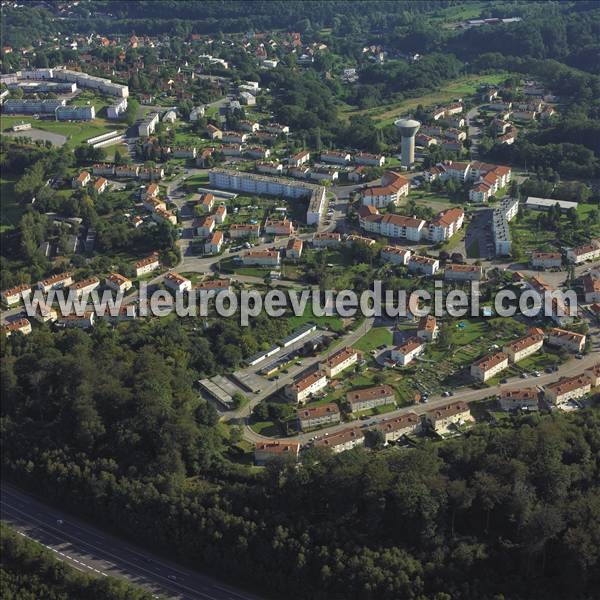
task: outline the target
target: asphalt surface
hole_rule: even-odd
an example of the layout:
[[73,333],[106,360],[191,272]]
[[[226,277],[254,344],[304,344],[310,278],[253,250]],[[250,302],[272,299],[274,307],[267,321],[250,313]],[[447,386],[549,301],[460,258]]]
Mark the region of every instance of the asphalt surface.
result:
[[176,564],[106,533],[63,512],[48,506],[3,481],[0,490],[0,515],[2,520],[8,523],[22,535],[38,541],[52,551],[57,559],[82,572],[100,577],[109,576],[125,579],[150,591],[158,597],[174,599],[229,600],[260,600],[259,596],[248,593]]

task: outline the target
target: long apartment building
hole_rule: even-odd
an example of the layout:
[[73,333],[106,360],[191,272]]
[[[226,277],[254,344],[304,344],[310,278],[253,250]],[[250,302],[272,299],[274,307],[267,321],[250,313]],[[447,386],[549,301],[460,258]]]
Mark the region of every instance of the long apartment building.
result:
[[503,352],[498,352],[493,354],[485,356],[472,364],[470,371],[472,377],[479,381],[484,382],[498,374],[507,368],[509,364],[509,356]]
[[559,381],[546,386],[544,392],[546,400],[555,406],[559,406],[573,400],[579,399],[591,391],[592,383],[591,378],[586,375],[578,375],[573,377],[560,379]]
[[384,444],[386,445],[391,442],[395,442],[404,436],[420,431],[421,427],[421,419],[416,413],[407,413],[396,417],[383,420],[374,425],[372,429],[379,431],[384,435]]
[[327,403],[327,404],[316,406],[307,406],[297,410],[297,417],[299,426],[302,431],[308,430],[326,425],[335,424],[340,422],[340,412],[338,406],[334,403]]
[[375,408],[382,405],[395,404],[395,393],[392,387],[388,385],[382,385],[356,390],[352,390],[346,394],[346,400],[350,407],[350,411],[354,413]]
[[512,250],[512,241],[509,226],[510,221],[516,216],[518,212],[519,202],[517,198],[506,198],[501,201],[499,206],[494,209],[492,217],[492,230],[496,255],[503,256],[510,255]]
[[259,194],[279,196],[287,198],[298,199],[309,198],[309,204],[306,215],[308,224],[319,224],[325,206],[326,192],[325,187],[301,181],[296,181],[278,177],[272,177],[226,169],[212,169],[209,173],[210,184],[218,188],[232,190],[252,194]]
[[425,415],[425,419],[436,432],[441,435],[448,433],[458,426],[473,421],[468,404],[462,401],[456,401],[433,410],[428,411]]
[[347,368],[357,363],[361,355],[359,351],[349,347],[345,347],[334,354],[320,364],[319,367],[326,373],[329,378],[333,378]]
[[364,445],[364,434],[359,428],[349,428],[318,439],[314,442],[315,447],[330,448],[335,453],[340,453],[361,445]]
[[585,347],[586,335],[559,328],[553,328],[549,330],[547,340],[549,345],[561,348],[573,353],[579,353],[583,351]]
[[522,410],[538,410],[539,390],[535,387],[526,387],[513,390],[502,390],[498,399],[500,406],[503,411],[508,412],[519,409]]
[[301,404],[305,403],[308,398],[314,394],[324,389],[327,385],[328,381],[326,373],[322,370],[318,370],[302,377],[286,387],[285,390],[285,394],[297,403]]
[[452,208],[441,212],[428,223],[420,218],[391,214],[381,215],[374,205],[370,205],[366,208],[362,208],[359,212],[359,223],[361,228],[366,231],[387,237],[401,238],[417,242],[423,240],[435,242],[440,242],[448,239],[462,227],[464,222],[464,211],[459,208]]
[[591,243],[568,249],[566,254],[568,262],[575,264],[579,264],[600,258],[600,242],[594,239]]
[[522,360],[538,351],[542,348],[544,340],[544,334],[535,333],[522,337],[503,346],[503,351],[509,358],[511,362],[516,363]]

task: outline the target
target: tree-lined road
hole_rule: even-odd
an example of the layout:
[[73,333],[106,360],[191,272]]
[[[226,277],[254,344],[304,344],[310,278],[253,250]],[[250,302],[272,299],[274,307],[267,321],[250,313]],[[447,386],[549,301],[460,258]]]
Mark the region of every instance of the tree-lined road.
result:
[[171,562],[104,532],[54,508],[50,507],[3,481],[0,492],[0,516],[21,534],[40,542],[53,552],[56,558],[81,571],[91,575],[123,578],[150,591],[158,597],[186,600],[261,600],[258,596],[243,591]]

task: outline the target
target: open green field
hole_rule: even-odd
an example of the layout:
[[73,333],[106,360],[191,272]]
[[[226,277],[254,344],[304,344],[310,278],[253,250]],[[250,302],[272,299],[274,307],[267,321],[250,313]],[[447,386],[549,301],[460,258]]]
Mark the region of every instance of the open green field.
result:
[[320,327],[328,329],[332,331],[339,332],[344,331],[344,326],[342,320],[339,316],[315,316],[312,307],[310,299],[302,316],[292,315],[288,317],[287,316],[289,325],[292,330],[298,329],[307,323],[314,323]]
[[508,77],[508,72],[485,75],[467,75],[448,83],[441,89],[413,98],[408,98],[394,104],[362,110],[341,110],[341,116],[348,119],[352,116],[361,115],[366,115],[372,118],[380,128],[392,124],[394,120],[402,115],[415,109],[421,104],[425,107],[446,103],[458,97],[473,95],[481,85],[492,84],[498,84]]
[[373,327],[370,331],[365,334],[360,340],[353,345],[354,348],[363,352],[367,353],[381,345],[391,345],[393,342],[393,334],[390,328],[386,327]]
[[17,179],[9,179],[3,176],[0,180],[0,232],[14,228],[18,223],[23,212],[23,208],[16,198],[14,191],[14,186]]
[[67,140],[66,145],[69,147],[74,147],[84,143],[88,139],[115,130],[119,130],[125,127],[121,124],[99,118],[89,122],[67,122],[38,119],[33,119],[21,116],[10,116],[0,115],[0,129],[3,131],[24,120],[31,123],[33,128],[66,136]]

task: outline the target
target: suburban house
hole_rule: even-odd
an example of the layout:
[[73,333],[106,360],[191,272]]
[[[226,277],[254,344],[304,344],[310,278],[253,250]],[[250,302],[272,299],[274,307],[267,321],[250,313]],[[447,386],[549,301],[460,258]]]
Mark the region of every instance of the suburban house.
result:
[[109,288],[115,291],[124,293],[133,287],[132,281],[120,274],[115,272],[111,272],[105,279],[105,285]]
[[242,255],[242,263],[245,265],[272,266],[278,266],[280,263],[280,254],[278,250],[249,250]]
[[567,249],[567,260],[572,263],[576,264],[580,264],[590,260],[595,260],[600,258],[600,244],[596,239],[589,244],[573,248]]
[[218,139],[222,139],[223,133],[222,131],[215,126],[211,124],[209,124],[206,128],[207,133],[209,138],[212,140]]
[[190,291],[192,288],[192,282],[188,279],[182,276],[176,272],[172,271],[165,274],[164,279],[164,283],[166,287],[175,292],[179,292]]
[[289,258],[298,259],[301,257],[303,248],[303,241],[300,239],[289,239],[286,250],[286,257]]
[[434,341],[437,337],[439,332],[439,328],[437,324],[437,319],[432,315],[426,315],[420,318],[417,328],[417,337],[425,341],[430,342]]
[[414,254],[409,258],[408,265],[408,272],[415,273],[427,276],[432,276],[439,270],[439,259]]
[[351,162],[351,157],[349,153],[345,152],[331,151],[322,152],[320,156],[320,161],[327,163],[342,165],[346,165]]
[[154,198],[158,196],[159,190],[159,185],[155,183],[150,183],[145,190],[144,193],[145,198]]
[[346,399],[350,407],[350,411],[354,413],[375,408],[375,407],[392,404],[395,404],[396,400],[395,393],[392,387],[388,385],[381,385],[358,390],[352,390],[346,394]]
[[435,243],[447,240],[459,230],[463,226],[464,218],[464,211],[460,208],[455,207],[440,212],[428,223],[428,232],[429,240]]
[[560,252],[541,252],[533,251],[531,258],[531,263],[532,267],[541,269],[558,268],[562,267],[562,256]]
[[256,163],[256,167],[259,173],[265,173],[273,175],[281,175],[283,172],[283,166],[281,163],[274,161],[262,161]]
[[478,281],[482,279],[483,273],[482,265],[475,265],[447,264],[444,271],[444,279],[448,281]]
[[398,173],[391,171],[386,171],[383,175],[379,186],[368,187],[363,190],[361,196],[361,201],[363,205],[373,206],[377,208],[385,207],[391,203],[397,203],[402,196],[407,196],[409,192],[410,186],[410,181]]
[[468,404],[462,401],[456,401],[436,409],[428,411],[425,415],[425,419],[439,436],[448,433],[457,427],[465,423],[473,421]]
[[332,232],[323,232],[319,233],[314,233],[312,241],[313,247],[317,248],[321,248],[338,247],[341,243],[341,234]]
[[592,380],[586,375],[578,375],[570,378],[562,378],[557,382],[549,384],[545,387],[544,392],[546,400],[552,405],[559,406],[568,402],[582,397],[591,391],[591,386]]
[[547,341],[549,345],[563,348],[572,353],[581,353],[585,347],[586,337],[585,335],[559,328],[551,328],[548,333]]
[[588,303],[600,302],[600,272],[595,272],[586,274],[583,278],[583,282],[585,302]]
[[216,279],[208,279],[204,280],[196,285],[194,289],[201,290],[206,290],[204,291],[214,290],[217,294],[222,291],[227,291],[231,289],[231,279],[227,278],[218,278]]
[[541,349],[543,345],[544,338],[544,334],[531,334],[511,342],[503,346],[502,350],[509,358],[511,363],[516,363],[533,354]]
[[211,235],[210,239],[205,242],[204,247],[204,252],[207,254],[218,254],[221,250],[224,240],[224,236],[222,231],[216,231]]
[[90,182],[91,178],[90,173],[86,171],[82,171],[82,172],[72,179],[72,187],[80,189],[84,187]]
[[104,177],[100,177],[94,182],[93,186],[94,190],[99,194],[103,193],[106,189],[108,185],[108,181]]
[[166,211],[166,203],[162,200],[157,197],[151,196],[145,197],[142,203],[145,209],[151,212],[154,212],[158,210]]
[[260,234],[260,224],[233,224],[228,228],[229,236],[233,239],[249,237],[258,237]]
[[315,447],[329,448],[335,453],[339,453],[350,450],[359,445],[364,445],[364,434],[359,428],[349,428],[318,439],[314,442]]
[[100,279],[94,276],[90,278],[73,283],[69,287],[69,293],[73,292],[76,297],[79,298],[85,294],[88,294],[92,291],[96,289],[100,286]]
[[502,410],[507,412],[519,409],[524,410],[538,410],[539,389],[535,387],[527,387],[513,390],[502,390],[499,397],[499,403]]
[[39,302],[36,307],[36,312],[34,317],[37,321],[41,323],[54,322],[58,319],[58,315],[56,310],[49,305],[43,302]]
[[509,361],[508,355],[502,352],[497,352],[493,354],[485,356],[474,363],[471,366],[470,372],[472,377],[479,381],[484,382],[501,372],[508,367]]
[[198,220],[195,220],[193,224],[196,234],[201,237],[207,237],[212,234],[215,228],[215,221],[213,217],[209,215],[202,218]]
[[354,154],[354,160],[355,164],[360,165],[380,167],[384,166],[385,160],[385,155],[380,155],[365,153],[361,153]]
[[299,426],[302,431],[306,431],[318,427],[325,425],[339,423],[340,421],[340,412],[336,403],[328,403],[327,404],[316,406],[307,406],[297,410],[297,417]]
[[294,233],[294,229],[292,221],[291,221],[286,218],[282,220],[272,219],[266,219],[264,226],[264,233],[272,235],[282,235],[289,236]]
[[289,158],[288,159],[288,165],[294,167],[299,167],[307,163],[310,159],[310,151],[301,151]]
[[407,249],[397,246],[385,246],[381,251],[380,257],[382,261],[392,263],[390,264],[402,265],[406,266],[407,265],[411,255],[411,250]]
[[139,277],[150,272],[154,271],[160,267],[160,263],[159,254],[156,252],[151,255],[134,263],[134,266],[136,277]]
[[296,442],[272,441],[268,442],[261,442],[256,445],[254,452],[254,458],[256,466],[263,466],[271,460],[279,458],[286,458],[291,457],[295,462],[298,458],[300,444]]
[[328,382],[326,374],[324,371],[318,370],[307,375],[286,386],[285,391],[286,395],[297,403],[303,404],[312,395],[320,391],[326,387]]
[[425,351],[425,343],[420,337],[414,336],[404,341],[402,344],[394,348],[391,352],[391,359],[402,366],[406,366],[411,363],[414,359]]
[[92,311],[87,311],[82,315],[72,314],[61,316],[56,319],[56,323],[57,327],[72,328],[89,329],[93,327],[95,323],[95,315]]
[[14,333],[20,333],[24,335],[30,334],[32,330],[31,324],[29,320],[25,318],[20,318],[20,319],[7,323],[2,326],[2,331],[6,337],[10,337]]
[[363,244],[367,246],[372,246],[376,243],[374,239],[363,236],[357,235],[350,234],[352,235],[347,235],[344,241],[344,245],[347,247],[351,247],[355,243],[359,244]]
[[213,216],[217,224],[224,224],[225,221],[227,217],[227,208],[225,204],[220,204],[217,208]]
[[31,285],[24,283],[9,289],[2,291],[1,298],[4,303],[9,306],[17,303],[22,299],[30,295],[31,291]]
[[585,369],[584,373],[590,378],[592,387],[596,387],[600,385],[600,362],[592,367]]
[[45,279],[38,282],[37,287],[44,292],[48,292],[52,289],[60,289],[69,286],[73,283],[73,272],[64,272]]
[[335,353],[323,362],[319,363],[319,368],[323,370],[329,378],[334,378],[343,370],[357,363],[361,355],[358,351],[350,347],[346,347]]
[[152,214],[152,218],[155,222],[160,223],[165,223],[167,222],[173,225],[177,225],[177,217],[172,211],[165,210],[158,208]]
[[208,213],[212,211],[215,201],[214,195],[211,193],[205,193],[200,196],[199,203],[205,213]]
[[403,436],[418,432],[421,428],[421,419],[416,413],[407,413],[396,417],[383,420],[377,423],[373,427],[374,430],[379,431],[383,434],[385,446],[391,442],[395,442]]

